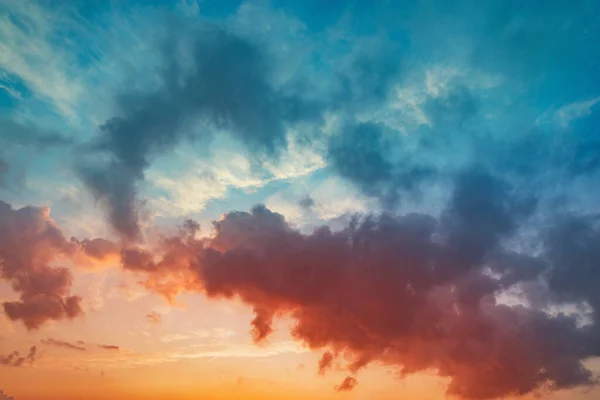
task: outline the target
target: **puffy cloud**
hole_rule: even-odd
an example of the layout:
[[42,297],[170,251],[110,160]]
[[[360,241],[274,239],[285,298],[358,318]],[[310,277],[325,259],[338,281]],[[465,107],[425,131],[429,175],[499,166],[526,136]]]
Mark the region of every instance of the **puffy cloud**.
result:
[[[583,361],[600,350],[592,328],[578,325],[576,316],[550,313],[522,305],[509,306],[496,300],[497,295],[513,287],[561,272],[553,263],[563,255],[516,253],[503,245],[516,234],[535,209],[536,202],[505,183],[476,168],[457,175],[454,192],[439,218],[424,214],[356,216],[344,230],[333,232],[326,226],[306,235],[291,228],[282,216],[258,205],[249,212],[232,212],[214,223],[216,234],[213,238],[200,240],[184,236],[167,239],[159,254],[133,252],[125,255],[125,267],[134,271],[160,275],[169,273],[174,286],[181,271],[192,270],[197,276],[193,286],[184,278],[180,290],[198,290],[213,298],[237,298],[253,307],[255,314],[251,327],[255,341],[265,341],[273,331],[272,320],[283,315],[293,318],[292,335],[312,349],[325,349],[326,353],[319,363],[319,370],[324,371],[332,364],[334,354],[344,354],[347,370],[354,373],[374,362],[395,366],[404,374],[433,369],[450,380],[447,393],[467,399],[488,399],[511,395],[522,395],[549,387],[557,389],[593,384],[591,372],[584,367]],[[563,295],[555,304],[584,299],[597,307],[595,292],[575,297],[576,277],[564,281]],[[570,247],[581,243],[576,234],[571,242],[565,239],[564,253],[574,252]],[[591,243],[580,256],[595,261]],[[581,263],[583,270],[592,261]]]
[[11,284],[12,288],[20,294],[20,300],[3,303],[5,314],[12,320],[21,320],[28,329],[37,329],[50,320],[72,319],[82,314],[80,303],[82,298],[70,294],[72,279],[71,272],[65,267],[52,267],[52,262],[72,251],[71,243],[67,241],[50,217],[48,208],[26,207],[14,210],[8,203],[0,201],[0,276]]
[[433,174],[431,167],[414,164],[407,159],[403,159],[398,162],[391,161],[394,156],[383,132],[383,126],[369,122],[362,123],[349,124],[341,130],[340,134],[331,137],[328,148],[328,155],[332,166],[338,174],[356,184],[365,194],[379,198],[386,205],[395,204],[402,191],[414,192],[425,178]]
[[34,362],[36,358],[37,350],[36,346],[32,346],[29,351],[29,353],[25,356],[21,356],[19,352],[15,351],[9,355],[3,356],[0,355],[0,365],[18,367],[22,366],[26,362],[30,364]]
[[71,261],[88,265],[91,261],[100,262],[111,256],[115,261],[119,260],[120,250],[114,243],[101,239],[79,241],[73,238],[68,240],[50,216],[50,208],[29,206],[14,210],[10,204],[0,201],[0,278],[7,281],[20,297],[19,301],[8,301],[3,304],[4,313],[13,321],[21,320],[28,329],[36,329],[53,320],[71,319],[83,314],[80,297],[71,294],[73,276],[70,270],[63,266],[55,266],[55,263]]

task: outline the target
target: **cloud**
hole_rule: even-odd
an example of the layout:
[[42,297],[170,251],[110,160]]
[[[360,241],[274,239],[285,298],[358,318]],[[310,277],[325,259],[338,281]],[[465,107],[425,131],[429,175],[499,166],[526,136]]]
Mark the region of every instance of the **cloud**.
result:
[[[216,234],[213,238],[199,240],[188,237],[171,237],[157,254],[132,252],[124,264],[128,269],[148,274],[150,280],[169,271],[172,285],[177,285],[176,275],[190,270],[196,274],[196,282],[191,286],[187,275],[179,289],[197,290],[212,298],[239,299],[253,307],[255,315],[250,327],[255,341],[265,342],[273,331],[272,324],[276,317],[286,315],[295,320],[291,334],[312,349],[326,349],[318,369],[323,372],[333,361],[333,354],[344,354],[345,368],[353,374],[374,362],[392,365],[405,374],[434,369],[441,376],[451,378],[447,393],[467,399],[487,399],[532,393],[549,384],[556,389],[593,384],[592,374],[582,363],[600,350],[593,330],[579,325],[574,315],[550,313],[522,305],[509,306],[495,300],[498,294],[514,287],[541,279],[554,269],[551,255],[519,254],[504,246],[535,211],[536,201],[476,166],[457,175],[452,196],[439,218],[424,214],[356,216],[342,231],[333,232],[327,227],[318,228],[311,234],[302,234],[288,226],[284,217],[258,205],[249,212],[230,212],[214,224]],[[589,294],[575,299],[569,291],[555,304],[584,299],[597,306],[597,300],[591,288]],[[575,278],[563,281],[577,287]]]
[[3,303],[4,313],[13,321],[21,320],[28,329],[37,329],[50,321],[76,318],[84,313],[81,307],[81,297],[70,294],[73,278],[71,271],[67,267],[55,265],[62,262],[73,262],[77,265],[97,264],[108,259],[119,262],[120,248],[113,243],[103,239],[79,240],[72,238],[68,240],[50,216],[50,208],[29,206],[14,210],[10,204],[0,201],[0,278],[8,282],[12,288],[20,297],[19,301],[7,301]]
[[18,146],[33,148],[39,150],[47,150],[52,147],[71,146],[74,144],[74,140],[57,132],[47,131],[39,128],[18,123],[12,120],[0,119],[0,130],[2,133],[0,140],[4,148],[10,148]]
[[343,128],[340,134],[332,136],[328,148],[328,155],[332,166],[339,175],[356,184],[366,195],[373,196],[381,200],[384,205],[396,204],[401,191],[408,192],[417,190],[421,182],[433,173],[430,167],[413,165],[405,160],[398,162],[391,162],[393,155],[390,151],[390,143],[386,143],[382,126],[370,122],[350,124]]
[[356,378],[349,376],[348,376],[338,385],[335,386],[334,389],[339,392],[343,392],[352,391],[358,384]]
[[299,203],[300,206],[305,209],[311,209],[315,204],[315,203],[314,199],[309,196],[306,196],[300,200]]
[[[12,189],[24,187],[25,177],[25,171],[18,167],[21,163],[20,157],[23,151],[28,154],[27,161],[36,160],[43,154],[39,153],[47,152],[55,148],[70,149],[74,142],[72,139],[60,133],[41,128],[30,124],[26,124],[5,118],[0,118],[0,189]],[[31,152],[35,152],[36,156],[31,156]]]
[[[553,294],[558,302],[574,303],[580,305],[588,304],[593,309],[593,320],[595,324],[595,332],[600,333],[600,295],[594,284],[600,280],[600,273],[595,267],[600,261],[600,225],[597,215],[583,216],[568,214],[558,218],[558,222],[545,232],[544,251],[551,266],[548,282]],[[593,347],[594,355],[600,355],[600,340],[596,340]]]
[[[308,234],[299,231],[284,217],[261,205],[248,212],[231,211],[214,223],[215,237],[196,238],[197,224],[173,237],[162,237],[157,248],[118,244],[102,239],[66,241],[45,210],[31,207],[15,210],[0,201],[0,273],[21,298],[4,304],[5,313],[32,328],[80,314],[79,298],[71,295],[71,272],[55,265],[62,256],[78,265],[121,262],[126,271],[145,275],[143,285],[173,301],[181,293],[194,290],[213,298],[241,300],[253,308],[255,316],[250,328],[256,342],[268,342],[278,317],[292,318],[292,335],[311,349],[324,351],[318,370],[325,371],[339,354],[351,375],[375,362],[390,365],[404,374],[432,370],[449,379],[448,394],[472,400],[531,394],[543,387],[561,389],[589,385],[594,381],[582,362],[600,353],[600,299],[597,294],[600,230],[596,215],[586,215],[569,202],[592,190],[600,165],[600,142],[598,138],[598,44],[597,3],[583,0],[576,7],[561,1],[498,4],[458,0],[442,5],[425,2],[397,5],[359,4],[325,7],[319,21],[295,19],[294,10],[277,21],[259,6],[243,5],[229,23],[191,28],[182,19],[155,29],[166,37],[150,46],[159,57],[158,76],[140,76],[141,81],[157,78],[150,89],[128,84],[115,98],[115,115],[100,126],[94,139],[81,147],[77,172],[90,191],[107,207],[112,225],[126,239],[140,238],[145,208],[159,203],[142,199],[146,179],[175,200],[161,202],[164,208],[178,206],[181,215],[201,211],[208,200],[225,197],[229,188],[256,189],[275,179],[286,180],[321,169],[326,183],[341,177],[368,198],[376,199],[387,213],[376,214],[378,208],[329,184],[328,193],[312,193],[299,205],[296,197],[290,212],[335,218],[347,211],[372,212],[337,221],[341,228],[321,227]],[[11,40],[0,58],[0,63],[67,114],[74,110],[81,85],[67,91],[70,74],[57,73],[66,57],[50,48],[50,38],[37,47],[21,27],[31,25],[40,36],[51,30],[38,7],[21,6],[32,14],[23,25],[21,12],[2,29]],[[213,161],[190,164],[191,174],[150,169],[157,160],[183,144],[202,160],[223,134],[240,144],[241,158],[217,151]],[[61,134],[3,120],[0,125],[7,133],[0,140],[15,149],[73,145]],[[436,187],[423,196],[440,202],[440,209],[430,213],[398,213],[397,205],[430,184]],[[294,139],[305,143],[311,164],[281,161],[277,157],[308,158],[291,150]],[[50,81],[30,66],[49,59]],[[514,290],[521,301],[508,305],[499,299]],[[578,310],[591,310],[591,322],[580,324]],[[338,387],[352,389],[357,380],[350,375]],[[235,167],[204,170],[225,160]],[[10,163],[10,159],[0,166],[0,182]],[[565,212],[555,210],[557,197],[563,202]],[[161,320],[154,312],[146,317],[153,323]],[[263,179],[261,168],[274,175]]]
[[74,249],[72,250],[71,259],[75,262],[77,266],[85,268],[96,268],[106,266],[116,266],[120,263],[121,245],[107,239],[99,238],[78,240],[77,238],[71,237],[70,242]]
[[0,189],[2,189],[6,187],[7,183],[6,178],[10,169],[10,166],[6,160],[0,159]]
[[[42,344],[74,350],[81,351],[88,351],[89,349],[88,345],[83,341],[78,341],[75,343],[47,338],[49,339],[41,340]],[[120,347],[115,345],[99,344],[93,346],[99,349],[114,351],[119,351]]]
[[334,355],[330,352],[324,352],[318,364],[319,374],[323,376],[325,372],[332,367],[332,364],[334,360]]
[[50,320],[72,319],[82,314],[80,303],[82,298],[70,294],[72,279],[71,272],[65,267],[52,267],[51,263],[72,251],[71,245],[50,217],[48,208],[25,207],[20,209],[14,209],[7,203],[0,201],[0,277],[10,283],[12,287],[20,296],[20,300],[4,302],[3,307],[6,314],[12,321],[21,320],[28,329],[37,329]]
[[[197,31],[177,28],[174,23],[169,28],[169,35],[160,46],[164,60],[160,88],[149,94],[123,93],[117,99],[119,114],[102,125],[96,140],[90,147],[92,152],[106,155],[105,161],[81,163],[79,173],[87,187],[108,206],[111,223],[122,236],[132,239],[140,235],[137,195],[137,185],[144,177],[144,172],[157,155],[170,151],[183,139],[209,138],[211,129],[227,130],[255,155],[276,156],[282,146],[286,145],[286,124],[316,117],[313,106],[295,95],[285,93],[270,83],[268,61],[256,46],[243,38],[213,26],[207,26]],[[181,54],[188,55],[192,66],[182,64]]]
[[83,351],[87,351],[87,349],[86,348],[82,346],[83,342],[77,342],[79,343],[75,344],[69,342],[57,340],[50,338],[41,341],[42,343],[43,344],[52,346],[65,348],[73,350]]
[[555,122],[564,128],[568,128],[572,122],[578,119],[589,116],[592,114],[593,109],[600,100],[600,96],[592,99],[584,101],[572,103],[564,106],[560,108],[555,112],[554,116]]
[[37,350],[36,346],[32,346],[29,351],[28,356],[21,356],[19,352],[17,351],[5,356],[0,355],[0,365],[18,367],[22,366],[26,362],[30,364],[34,362],[36,358]]
[[120,347],[115,345],[111,345],[101,344],[102,345],[98,345],[98,347],[105,350],[118,351],[120,350]]
[[72,24],[76,22],[65,14],[61,15],[53,9],[45,8],[34,2],[22,2],[18,4],[6,4],[7,10],[12,15],[12,19],[6,19],[2,28],[3,44],[0,56],[0,66],[3,71],[20,78],[31,93],[41,100],[46,100],[66,118],[75,118],[77,101],[82,91],[82,86],[74,67],[78,65],[73,54],[67,46],[61,48],[54,44],[68,42],[65,31],[56,28],[68,24],[70,28],[79,31],[81,27]]

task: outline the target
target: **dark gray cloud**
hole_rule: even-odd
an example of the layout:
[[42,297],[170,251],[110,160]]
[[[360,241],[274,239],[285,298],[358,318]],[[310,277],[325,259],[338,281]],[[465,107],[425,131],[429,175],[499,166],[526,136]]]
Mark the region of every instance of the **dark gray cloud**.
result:
[[[251,154],[258,157],[276,157],[286,142],[285,128],[287,124],[319,117],[319,112],[315,105],[282,88],[275,87],[271,82],[269,62],[258,47],[246,40],[215,27],[208,26],[197,31],[182,30],[172,27],[161,46],[164,64],[161,74],[161,86],[155,91],[147,94],[123,93],[117,99],[118,115],[102,124],[96,141],[91,145],[91,151],[106,155],[108,159],[97,163],[81,162],[79,173],[86,184],[99,199],[107,203],[112,224],[125,238],[139,237],[139,221],[136,184],[143,179],[145,170],[156,156],[171,149],[183,139],[210,138],[212,129],[226,129],[237,140],[246,146]],[[181,54],[185,54],[192,61],[192,66],[181,65]]]
[[600,294],[598,290],[598,284],[600,280],[600,215],[589,215],[585,216],[571,215],[566,215],[557,218],[558,222],[546,231],[544,243],[545,254],[550,265],[548,282],[555,300],[562,302],[591,306],[593,313],[592,317],[595,324],[596,341],[592,350],[596,356],[600,356],[600,313]]
[[402,193],[408,193],[415,192],[424,179],[433,175],[434,171],[431,167],[425,165],[421,166],[406,156],[406,159],[397,159],[397,155],[393,154],[391,148],[392,142],[384,136],[384,126],[372,123],[349,123],[342,129],[340,133],[331,137],[328,146],[327,155],[330,163],[336,173],[354,183],[363,193],[380,199],[384,205],[388,206],[396,203]]
[[403,48],[395,42],[387,38],[383,37],[378,39],[363,43],[358,47],[351,47],[353,52],[345,64],[337,68],[335,72],[337,87],[334,93],[334,100],[332,104],[335,108],[348,107],[353,111],[379,105],[388,98],[390,92],[393,88],[393,83],[398,81],[402,72]]
[[315,204],[315,202],[313,198],[309,196],[306,196],[300,200],[299,203],[300,206],[305,209],[311,209]]
[[4,160],[0,158],[0,189],[4,188],[7,184],[7,179],[8,173],[10,169],[10,165]]

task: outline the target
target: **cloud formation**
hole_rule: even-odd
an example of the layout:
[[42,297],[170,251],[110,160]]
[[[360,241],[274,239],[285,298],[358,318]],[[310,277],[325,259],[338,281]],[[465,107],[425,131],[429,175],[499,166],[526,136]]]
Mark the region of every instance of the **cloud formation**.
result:
[[29,353],[25,356],[21,356],[19,352],[17,351],[5,356],[0,356],[0,365],[16,367],[20,367],[26,363],[30,364],[34,362],[36,358],[37,350],[36,346],[32,346],[29,351]]
[[433,167],[425,165],[421,166],[411,161],[407,157],[395,162],[389,141],[386,143],[383,132],[385,128],[380,125],[368,122],[351,123],[344,127],[339,134],[331,137],[328,146],[328,157],[332,166],[338,175],[352,182],[367,195],[378,198],[384,206],[388,207],[395,204],[403,193],[415,192],[424,179],[431,176],[435,172]]
[[358,381],[354,377],[348,376],[338,385],[335,386],[334,389],[339,392],[346,392],[351,391],[358,385]]
[[[100,125],[92,140],[78,147],[77,174],[108,212],[110,222],[126,244],[101,239],[67,240],[42,207],[15,209],[0,201],[0,277],[11,285],[20,299],[4,303],[4,313],[33,330],[51,321],[73,318],[81,313],[80,298],[71,294],[72,273],[60,261],[92,266],[120,262],[125,270],[145,276],[144,286],[173,302],[181,292],[199,292],[215,299],[239,299],[255,311],[249,327],[256,342],[269,341],[277,317],[292,318],[291,335],[312,349],[324,352],[317,368],[322,375],[340,359],[350,375],[335,390],[350,390],[357,384],[356,373],[374,363],[391,366],[404,375],[432,369],[449,380],[448,393],[469,400],[497,398],[591,385],[596,381],[583,362],[600,354],[600,298],[599,291],[600,235],[595,188],[600,168],[599,111],[599,6],[596,0],[479,2],[471,0],[401,2],[355,2],[319,5],[318,19],[308,18],[318,2],[284,6],[285,36],[262,8],[248,3],[216,25],[178,20],[156,25],[161,39],[148,45],[159,58],[150,87],[133,83],[115,95],[115,114]],[[230,211],[214,223],[215,237],[198,239],[199,224],[187,220],[177,237],[163,237],[158,248],[135,247],[142,234],[144,202],[140,194],[148,167],[183,143],[195,145],[201,158],[221,134],[241,144],[254,168],[278,158],[292,135],[315,148],[328,164],[319,174],[339,176],[379,203],[369,215],[356,215],[338,230],[325,226],[304,234],[282,216],[260,205],[247,212]],[[74,142],[61,134],[2,118],[0,147],[14,149],[72,146]],[[421,199],[439,202],[437,210],[426,213],[397,212],[405,197],[420,194],[426,185],[436,186]],[[0,160],[0,188],[13,170],[13,160],[3,153]],[[49,339],[43,343],[75,350],[93,347]],[[311,193],[294,206],[317,209]],[[9,71],[23,70],[29,81],[43,75],[12,66]],[[501,298],[516,293],[517,304],[508,305]],[[95,349],[118,350],[118,345],[92,345]],[[160,314],[149,313],[146,320],[159,324]],[[4,356],[7,365],[28,357]],[[22,60],[17,50],[10,49],[14,59]],[[14,32],[26,31],[9,23]]]
[[[60,347],[72,350],[82,351],[86,351],[90,350],[90,344],[86,343],[83,341],[78,341],[75,343],[49,338],[41,341],[42,344],[50,346]],[[91,345],[94,348],[105,350],[114,351],[119,351],[120,347],[115,345],[101,344]]]
[[0,142],[3,146],[3,150],[16,147],[24,147],[33,148],[39,150],[47,150],[53,147],[69,147],[75,143],[72,139],[57,132],[47,131],[3,118],[0,121],[0,130],[2,133],[0,136]]
[[82,314],[81,298],[70,294],[73,274],[65,267],[51,267],[52,262],[72,252],[72,246],[49,216],[49,208],[26,207],[15,210],[7,203],[0,200],[0,277],[8,282],[21,298],[17,301],[8,301],[3,304],[4,312],[13,321],[21,320],[28,329],[37,329],[50,320],[72,319]]
[[3,305],[3,310],[10,320],[23,322],[28,329],[38,329],[46,323],[53,320],[73,319],[83,314],[81,306],[81,297],[71,294],[73,276],[69,268],[54,264],[70,262],[87,266],[94,263],[99,263],[109,258],[118,262],[121,247],[104,239],[96,239],[80,241],[74,238],[68,240],[50,216],[50,208],[29,206],[14,210],[10,204],[0,201],[0,278],[8,282],[21,299],[17,301],[6,301]]
[[334,360],[334,355],[330,352],[325,352],[322,356],[320,360],[319,359],[318,368],[319,374],[323,375],[326,371],[332,367],[332,364]]
[[82,344],[84,343],[79,343],[75,344],[65,341],[57,340],[50,338],[41,341],[42,344],[58,347],[66,348],[68,349],[80,351],[87,351],[87,348],[83,347]]
[[[164,62],[158,89],[148,94],[122,93],[117,100],[119,114],[102,125],[96,140],[91,146],[91,152],[108,156],[99,163],[84,162],[80,165],[79,174],[94,194],[108,206],[110,220],[116,230],[129,240],[140,236],[137,185],[144,177],[144,172],[156,156],[170,151],[182,140],[210,139],[212,131],[216,129],[228,131],[255,155],[271,157],[277,155],[281,147],[286,145],[285,125],[317,117],[310,103],[273,85],[269,75],[270,68],[269,61],[258,47],[251,42],[216,26],[206,26],[198,30],[190,30],[169,24],[167,36],[160,45]],[[181,54],[187,54],[190,60],[182,60]],[[185,61],[191,62],[191,66],[182,64]]]
[[[319,363],[321,374],[332,365],[333,353],[344,354],[349,361],[345,368],[353,374],[371,363],[391,364],[405,374],[431,369],[450,379],[447,393],[467,399],[487,399],[531,393],[546,387],[560,389],[593,384],[593,377],[581,362],[600,351],[595,339],[596,325],[580,327],[576,316],[564,314],[553,315],[526,305],[509,306],[497,301],[497,293],[536,282],[545,274],[559,274],[561,269],[553,263],[563,255],[517,253],[503,245],[515,235],[535,210],[536,202],[477,167],[457,175],[451,199],[439,218],[424,214],[358,216],[343,230],[334,233],[327,227],[318,228],[312,234],[304,235],[291,228],[282,216],[258,205],[250,213],[233,211],[214,223],[216,236],[205,241],[186,236],[167,239],[160,255],[131,250],[124,257],[125,268],[153,276],[169,277],[171,286],[177,284],[177,276],[183,271],[194,271],[197,281],[194,286],[184,279],[184,290],[198,290],[213,298],[238,298],[254,308],[255,317],[251,324],[253,337],[258,342],[266,340],[271,333],[274,318],[284,315],[294,318],[291,334],[312,349],[328,349]],[[581,291],[578,298],[573,297],[575,278],[571,278],[555,293],[562,294],[553,304],[585,300],[597,308],[595,293]],[[551,246],[569,252],[570,240]],[[594,253],[587,249],[582,256],[596,261]],[[555,296],[551,277],[547,296]],[[348,380],[344,388],[352,388],[355,380]],[[587,276],[571,269],[576,277]]]
[[8,173],[10,169],[10,166],[7,161],[4,160],[0,158],[0,189],[2,189],[6,187],[7,183],[7,179]]

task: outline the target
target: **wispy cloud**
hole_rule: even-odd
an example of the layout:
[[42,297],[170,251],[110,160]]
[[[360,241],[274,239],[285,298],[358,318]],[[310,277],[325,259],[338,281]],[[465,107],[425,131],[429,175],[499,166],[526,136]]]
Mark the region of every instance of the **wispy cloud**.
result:
[[29,351],[27,355],[21,355],[17,350],[7,355],[0,355],[0,366],[6,366],[19,367],[23,366],[27,364],[32,364],[36,360],[37,350],[37,346],[32,346]]

